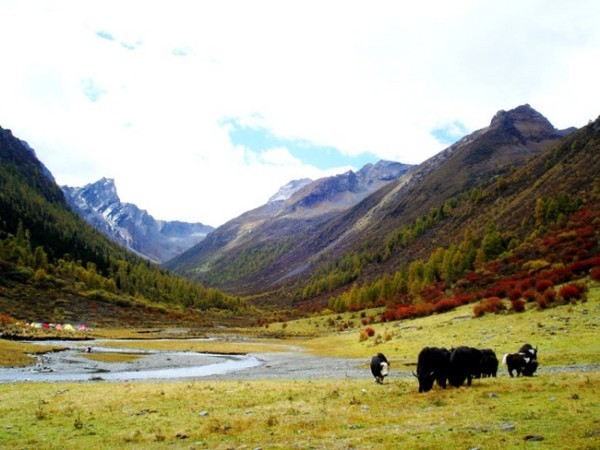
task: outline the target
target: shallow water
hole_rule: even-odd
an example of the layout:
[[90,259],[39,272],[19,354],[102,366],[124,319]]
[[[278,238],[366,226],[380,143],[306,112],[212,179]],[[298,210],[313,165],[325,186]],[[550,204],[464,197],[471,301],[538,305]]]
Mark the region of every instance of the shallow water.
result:
[[87,359],[82,354],[85,347],[81,342],[71,342],[67,341],[53,342],[47,341],[39,345],[60,345],[68,348],[62,351],[50,353],[37,357],[38,361],[35,365],[19,368],[0,368],[0,383],[41,381],[58,381],[119,380],[140,380],[182,379],[220,375],[260,366],[263,362],[255,356],[245,355],[226,355],[189,352],[176,352],[127,349],[117,350],[94,345],[94,353],[110,352],[133,353],[142,357],[131,363],[101,363]]

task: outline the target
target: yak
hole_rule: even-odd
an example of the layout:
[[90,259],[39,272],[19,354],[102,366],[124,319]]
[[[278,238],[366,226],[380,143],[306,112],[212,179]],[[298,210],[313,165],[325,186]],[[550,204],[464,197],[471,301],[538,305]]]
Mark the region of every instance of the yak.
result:
[[502,363],[507,366],[510,377],[513,377],[513,371],[516,371],[517,377],[521,375],[526,376],[533,376],[533,373],[538,369],[537,354],[537,348],[532,347],[530,344],[525,344],[520,348],[518,353],[509,354],[505,354],[503,358]]
[[371,358],[371,371],[377,383],[382,384],[384,379],[388,374],[390,365],[387,359],[384,354],[379,353]]
[[459,387],[463,385],[464,381],[467,380],[468,386],[471,386],[473,377],[479,373],[482,356],[482,352],[478,349],[465,346],[461,346],[451,350],[448,371],[448,380],[451,385],[455,387]]
[[427,392],[432,389],[434,381],[445,390],[447,378],[450,353],[446,348],[430,347],[424,347],[420,352],[418,356],[417,368],[417,372],[412,374],[419,380],[419,393],[423,392]]
[[475,378],[486,377],[497,377],[498,363],[499,362],[495,353],[492,349],[481,349],[481,359],[480,363],[479,372]]

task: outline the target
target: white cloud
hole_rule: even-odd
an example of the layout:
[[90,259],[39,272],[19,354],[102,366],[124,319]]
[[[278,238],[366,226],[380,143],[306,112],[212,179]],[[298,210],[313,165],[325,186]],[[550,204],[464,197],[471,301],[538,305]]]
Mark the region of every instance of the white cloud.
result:
[[529,102],[559,128],[580,126],[597,117],[600,91],[594,88],[600,76],[600,32],[596,23],[600,7],[595,1],[559,2],[507,0],[503,2],[443,1],[406,2],[386,1],[347,1],[317,2],[243,1],[201,2],[181,0],[167,1],[66,0],[21,2],[0,1],[4,70],[0,71],[0,125],[30,143],[61,184],[81,185],[105,176],[115,178],[122,200],[133,202],[160,219],[198,220],[215,226],[266,201],[280,186],[295,178],[324,176],[325,172],[300,161],[282,146],[254,155],[248,147],[230,143],[226,119],[235,117],[238,124],[264,129],[283,139],[305,141],[353,156],[368,150],[382,158],[418,164],[444,146],[430,133],[459,122],[469,131],[486,126],[496,111]]

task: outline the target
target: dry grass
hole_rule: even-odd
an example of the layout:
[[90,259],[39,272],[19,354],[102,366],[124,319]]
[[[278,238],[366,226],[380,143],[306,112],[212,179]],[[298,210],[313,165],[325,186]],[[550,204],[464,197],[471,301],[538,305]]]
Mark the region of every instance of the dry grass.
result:
[[61,347],[50,347],[26,343],[22,343],[8,340],[0,339],[0,367],[23,367],[35,363],[35,359],[28,355],[38,354],[42,354],[52,350],[56,350]]
[[362,449],[431,448],[469,448],[504,449],[531,445],[538,449],[591,449],[600,446],[600,373],[584,374],[558,374],[516,379],[476,380],[471,388],[437,390],[418,395],[415,383],[402,380],[380,385],[362,380],[140,383],[28,384],[25,390],[21,384],[0,385],[2,426],[0,430],[0,441],[5,448],[99,448],[184,448],[188,449],[271,448]]

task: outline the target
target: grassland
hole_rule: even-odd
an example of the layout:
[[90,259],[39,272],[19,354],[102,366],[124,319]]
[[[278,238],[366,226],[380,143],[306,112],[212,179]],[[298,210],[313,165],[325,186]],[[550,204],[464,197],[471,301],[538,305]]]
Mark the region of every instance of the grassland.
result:
[[479,380],[470,388],[436,390],[418,395],[413,382],[395,381],[382,386],[365,380],[141,383],[94,384],[55,384],[41,383],[0,385],[2,425],[0,429],[1,448],[71,449],[156,448],[215,449],[250,448],[381,449],[418,448],[463,449],[476,448],[595,449],[600,443],[600,373],[558,374],[516,379]]
[[[514,448],[537,449],[600,449],[600,371],[542,371],[531,378],[509,378],[503,368],[497,379],[474,380],[472,387],[438,389],[419,395],[415,380],[391,376],[382,386],[369,379],[217,381],[134,382],[0,384],[0,448],[143,449],[253,449],[257,448],[372,449],[416,448],[421,449],[499,449]],[[542,368],[588,363],[600,363],[600,290],[597,284],[588,292],[588,300],[541,311],[531,309],[519,314],[486,315],[472,320],[472,305],[451,312],[405,322],[361,324],[360,313],[315,317],[249,330],[230,330],[226,333],[244,333],[244,339],[236,342],[224,335],[217,341],[168,340],[159,345],[175,350],[209,351],[206,344],[230,351],[280,351],[294,344],[321,355],[367,358],[380,350],[392,361],[392,370],[413,369],[419,349],[425,345],[468,345],[493,348],[498,353],[514,351],[525,341],[538,346]],[[374,329],[374,335],[363,341],[358,337],[366,325]],[[157,340],[136,341],[135,345],[157,346]],[[338,332],[341,323],[347,324],[344,332]],[[278,339],[263,339],[270,334]]]

